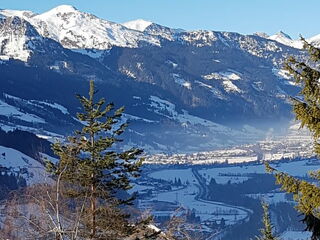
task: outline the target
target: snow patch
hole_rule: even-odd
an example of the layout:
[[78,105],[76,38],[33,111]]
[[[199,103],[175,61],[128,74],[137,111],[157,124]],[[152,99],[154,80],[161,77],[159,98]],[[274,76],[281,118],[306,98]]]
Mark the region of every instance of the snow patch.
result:
[[54,142],[57,140],[62,141],[66,138],[65,137],[56,133],[51,132],[43,130],[40,130],[35,128],[18,125],[11,126],[11,125],[0,124],[0,128],[4,131],[7,132],[11,131],[18,130],[26,131],[34,133],[37,135],[38,134],[41,136],[45,136],[50,142]]
[[18,97],[7,94],[4,94],[4,96],[18,102],[26,102],[27,104],[31,104],[39,107],[43,107],[40,105],[45,105],[50,107],[53,108],[57,109],[63,113],[64,114],[69,114],[68,110],[63,106],[57,103],[52,103],[44,101],[32,100],[28,100],[22,99]]
[[228,92],[235,92],[242,93],[243,91],[238,88],[232,81],[228,80],[224,80],[223,83],[224,89]]
[[69,114],[68,110],[63,106],[59,104],[55,103],[50,103],[42,101],[37,101],[33,100],[30,102],[35,102],[49,106],[52,108],[58,109],[59,110],[64,114]]
[[183,79],[180,75],[181,74],[174,74],[176,73],[172,74],[172,78],[173,77],[175,82],[180,85],[190,90],[192,89],[191,83]]
[[282,69],[273,68],[272,71],[274,75],[281,79],[287,80],[283,82],[288,85],[297,86],[297,83],[294,81],[292,81],[293,79],[290,74],[289,71]]
[[137,78],[135,74],[135,73],[128,69],[124,67],[123,68],[119,70],[125,75],[131,78],[136,79]]
[[123,120],[127,121],[128,120],[132,120],[141,121],[149,123],[155,123],[158,121],[155,121],[147,119],[132,115],[123,113],[122,116],[123,116]]
[[0,165],[2,166],[18,172],[22,169],[24,168],[28,170],[28,173],[26,177],[23,173],[23,178],[26,178],[28,184],[33,184],[43,182],[48,175],[45,170],[44,166],[34,159],[18,151],[11,148],[7,148],[2,146],[0,146]]
[[141,19],[137,19],[137,20],[126,22],[121,25],[125,26],[127,28],[134,30],[141,31],[141,32],[145,31],[145,29],[151,25],[152,24],[153,24],[152,22]]
[[45,123],[45,120],[35,115],[31,114],[25,113],[19,110],[16,107],[12,106],[1,100],[0,101],[0,115],[3,116],[10,118],[18,119],[26,122],[37,123]]
[[16,34],[12,34],[9,36],[5,34],[1,34],[3,35],[0,35],[0,43],[7,43],[4,45],[2,45],[2,52],[7,58],[11,58],[19,60],[26,62],[29,58],[32,51],[26,48],[26,43],[30,40],[24,35]]
[[273,68],[272,71],[277,77],[285,79],[292,79],[291,75],[290,75],[289,71],[282,69]]
[[221,93],[222,92],[212,86],[204,83],[200,81],[194,81],[197,83],[202,87],[204,87],[208,89],[209,89],[209,91],[213,93],[216,97],[220,99],[224,100],[227,98]]
[[72,49],[72,51],[85,55],[86,55],[92,58],[96,59],[100,59],[103,55],[106,52],[102,50],[90,49]]
[[178,67],[178,64],[170,60],[167,60],[166,63],[172,66],[174,69]]
[[235,92],[242,93],[243,91],[238,88],[232,81],[237,81],[241,79],[241,74],[238,72],[231,70],[232,71],[218,72],[211,73],[207,75],[202,75],[202,78],[206,80],[222,80],[222,84],[226,92]]
[[304,232],[298,231],[286,231],[281,235],[280,239],[285,240],[306,240],[310,239],[311,235],[311,233],[310,232],[302,231]]
[[230,80],[234,81],[242,79],[241,78],[240,73],[239,73],[235,71],[227,71],[225,72],[221,72],[211,73],[206,75],[202,75],[202,79],[203,78],[207,80],[217,79],[220,80]]

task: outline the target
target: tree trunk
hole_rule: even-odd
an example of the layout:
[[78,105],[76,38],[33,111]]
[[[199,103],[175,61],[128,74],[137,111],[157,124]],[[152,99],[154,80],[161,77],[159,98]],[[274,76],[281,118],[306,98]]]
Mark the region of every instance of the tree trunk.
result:
[[[95,179],[95,174],[93,171],[91,175],[92,180],[91,187],[91,239],[94,239],[96,236],[96,197],[95,190],[96,192]],[[94,133],[91,133],[91,147],[93,148],[94,146]],[[93,153],[93,149],[92,149],[91,156],[91,160],[94,161],[95,161]]]
[[[91,239],[94,239],[96,235],[96,204],[95,191],[95,187],[93,183],[91,186],[92,197],[91,198]],[[92,176],[92,180],[94,176],[94,174],[93,173]]]

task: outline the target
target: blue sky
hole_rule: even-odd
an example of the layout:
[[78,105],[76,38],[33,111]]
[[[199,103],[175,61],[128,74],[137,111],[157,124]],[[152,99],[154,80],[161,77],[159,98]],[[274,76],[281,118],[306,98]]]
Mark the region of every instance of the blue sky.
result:
[[304,1],[292,0],[0,0],[0,8],[7,9],[27,9],[39,13],[46,11],[56,6],[63,4],[73,5],[79,10],[92,13],[102,18],[120,23],[140,18],[158,23],[166,26],[190,30],[205,29],[210,30],[240,32],[238,33],[248,34],[256,32],[265,32],[269,34],[273,34],[281,30],[292,36],[292,38],[297,38],[301,33],[305,38],[320,34],[320,29],[318,26],[318,12],[320,8],[320,0],[308,0]]

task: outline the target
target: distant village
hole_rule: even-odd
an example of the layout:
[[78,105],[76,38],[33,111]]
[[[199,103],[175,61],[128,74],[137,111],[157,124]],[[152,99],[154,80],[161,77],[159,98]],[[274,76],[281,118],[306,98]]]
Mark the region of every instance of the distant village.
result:
[[170,155],[166,154],[155,154],[146,158],[146,163],[159,164],[193,164],[197,165],[206,164],[220,164],[222,163],[231,164],[247,162],[264,161],[270,161],[287,159],[308,158],[315,156],[313,149],[313,140],[309,132],[305,129],[299,129],[299,124],[295,124],[290,126],[285,136],[268,136],[265,140],[252,144],[243,145],[232,148],[211,151],[188,154],[174,154]]

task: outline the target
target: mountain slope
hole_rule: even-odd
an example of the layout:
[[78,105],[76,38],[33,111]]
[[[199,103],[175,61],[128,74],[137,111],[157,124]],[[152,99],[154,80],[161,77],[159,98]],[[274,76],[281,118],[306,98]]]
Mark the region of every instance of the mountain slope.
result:
[[42,14],[35,14],[23,11],[0,11],[1,14],[8,16],[18,16],[31,23],[43,37],[52,39],[62,44],[65,48],[74,49],[88,49],[105,50],[109,49],[113,46],[128,47],[137,47],[142,42],[147,42],[150,44],[159,44],[159,40],[152,36],[144,34],[140,32],[125,28],[123,25],[100,19],[94,15],[78,11],[76,8],[66,5],[62,5]]
[[285,45],[296,48],[301,49],[302,49],[303,45],[303,43],[299,40],[292,40],[290,36],[281,31],[280,32],[276,34],[269,37],[267,38],[273,40],[274,40]]
[[[127,136],[126,146],[140,145],[149,152],[176,152],[206,150],[255,141],[264,137],[264,133],[271,127],[280,127],[292,118],[289,97],[296,95],[299,89],[288,75],[282,68],[285,57],[293,55],[304,59],[305,53],[297,48],[289,47],[290,43],[278,43],[279,39],[262,35],[242,35],[237,33],[210,31],[188,31],[173,29],[143,20],[120,24],[110,22],[68,6],[63,5],[42,14],[37,14],[27,11],[0,10],[2,15],[0,29],[3,39],[0,43],[2,60],[0,66],[2,76],[0,88],[0,106],[8,111],[0,114],[0,121],[3,126],[11,129],[17,126],[40,133],[69,134],[75,128],[79,127],[79,123],[73,117],[79,109],[79,105],[73,96],[77,93],[86,94],[89,79],[94,79],[99,89],[100,96],[105,96],[119,106],[126,106],[126,117],[131,123]],[[288,39],[283,33],[281,37]]]

